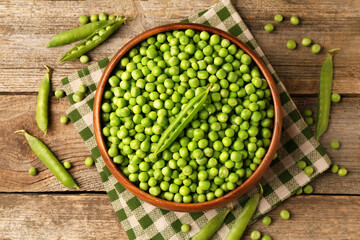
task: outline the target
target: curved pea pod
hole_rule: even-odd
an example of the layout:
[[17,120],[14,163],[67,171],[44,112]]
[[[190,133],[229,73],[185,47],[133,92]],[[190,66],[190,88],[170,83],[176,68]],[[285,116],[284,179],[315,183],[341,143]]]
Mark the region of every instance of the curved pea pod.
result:
[[230,207],[229,209],[225,209],[225,210],[219,213],[209,221],[205,224],[205,226],[191,239],[194,240],[209,240],[217,231],[222,225],[226,217],[231,210]]
[[48,106],[50,90],[50,74],[51,70],[48,66],[44,65],[47,71],[42,81],[39,89],[37,102],[36,113],[36,118],[37,124],[40,130],[42,130],[44,134],[46,134],[48,126]]
[[320,75],[319,87],[318,100],[317,119],[316,124],[316,139],[319,139],[322,134],[327,130],[329,119],[331,104],[331,96],[333,76],[333,67],[332,52],[340,49],[333,49],[329,51],[329,53],[323,65]]
[[63,185],[69,188],[74,188],[79,189],[79,188],[75,181],[71,176],[66,170],[64,167],[45,144],[37,138],[29,134],[24,130],[19,130],[14,133],[22,133],[24,134],[26,139],[32,150],[46,166],[55,176]]
[[50,41],[47,46],[47,48],[55,47],[60,46],[76,41],[86,38],[99,28],[101,28],[107,25],[111,22],[114,22],[110,20],[104,20],[106,21],[102,21],[92,22],[78,27],[58,34],[54,36],[50,39]]
[[211,85],[207,90],[199,94],[189,101],[186,106],[182,109],[176,118],[168,127],[163,133],[158,143],[154,154],[156,155],[161,152],[168,148],[175,139],[180,135],[183,130],[190,122],[195,116],[203,106],[207,98]]
[[230,230],[225,240],[240,240],[250,221],[258,206],[261,194],[260,193],[256,193],[249,199],[240,213],[237,217]]
[[[101,28],[99,28],[84,40],[77,44],[60,59],[59,62],[70,61],[80,57],[100,44],[113,34],[124,22],[127,18],[125,17],[126,18],[118,17],[120,18],[116,20],[109,23]],[[99,33],[100,31],[104,31],[103,32],[100,37]]]

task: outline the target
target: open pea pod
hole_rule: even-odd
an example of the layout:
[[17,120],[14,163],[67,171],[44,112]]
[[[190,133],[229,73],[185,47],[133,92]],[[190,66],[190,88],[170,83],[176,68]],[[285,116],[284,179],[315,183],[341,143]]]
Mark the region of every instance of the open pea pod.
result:
[[79,43],[77,44],[60,59],[59,62],[70,61],[80,57],[100,44],[113,34],[125,21],[128,18],[119,17],[119,18],[98,29],[85,39]]

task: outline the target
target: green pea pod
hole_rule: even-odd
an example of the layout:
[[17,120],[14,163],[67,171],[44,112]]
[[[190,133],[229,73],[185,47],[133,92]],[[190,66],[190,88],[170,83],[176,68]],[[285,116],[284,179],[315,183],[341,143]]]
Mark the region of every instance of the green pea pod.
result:
[[329,51],[328,56],[323,64],[320,76],[319,86],[318,101],[317,117],[316,126],[316,139],[319,139],[322,134],[327,130],[329,119],[331,103],[331,96],[333,76],[333,67],[332,52],[340,49],[333,49]]
[[168,148],[175,139],[180,135],[183,130],[190,122],[195,116],[198,111],[202,109],[203,105],[207,98],[208,93],[211,87],[211,85],[207,90],[196,96],[188,102],[186,106],[182,109],[176,118],[168,127],[163,133],[157,145],[154,155],[156,155],[161,152]]
[[238,216],[237,217],[228,234],[225,240],[240,240],[250,221],[258,206],[261,194],[257,193],[251,197],[247,202],[245,206]]
[[[59,62],[70,61],[75,59],[78,58],[94,48],[104,41],[114,33],[124,22],[127,18],[125,17],[126,18],[119,17],[119,19],[111,22],[101,28],[99,28],[84,40],[77,44],[60,59]],[[100,37],[99,33],[102,29],[104,31],[103,32]]]
[[205,224],[205,226],[191,239],[194,240],[209,240],[216,232],[222,225],[226,217],[231,210],[232,209],[226,209],[218,214]]
[[92,22],[78,27],[58,34],[54,36],[50,39],[50,41],[47,46],[47,48],[55,47],[60,46],[76,41],[83,39],[87,37],[93,33],[94,31],[107,25],[111,22],[114,22],[111,20],[104,20],[106,21],[102,21]]
[[69,188],[74,188],[79,189],[79,188],[75,181],[71,176],[66,170],[64,167],[45,144],[37,138],[29,134],[24,130],[19,130],[14,133],[22,133],[24,134],[26,139],[32,150],[46,166],[55,176],[62,184]]
[[36,114],[36,118],[37,124],[40,130],[42,130],[44,134],[46,134],[48,126],[48,106],[50,90],[50,72],[51,72],[50,68],[45,65],[44,66],[47,71],[42,81],[39,89],[37,103]]

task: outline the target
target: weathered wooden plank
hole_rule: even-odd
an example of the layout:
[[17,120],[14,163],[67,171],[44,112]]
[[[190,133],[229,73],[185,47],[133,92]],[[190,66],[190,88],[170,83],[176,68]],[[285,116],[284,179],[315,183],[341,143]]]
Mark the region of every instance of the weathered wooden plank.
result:
[[[107,196],[103,194],[69,194],[65,195],[51,194],[3,194],[0,197],[0,239],[7,239],[117,239],[124,240],[128,239],[113,211]],[[245,239],[249,239],[250,232],[256,228],[264,234],[269,234],[275,239],[303,239],[312,240],[345,239],[359,239],[360,235],[358,231],[360,227],[358,216],[360,209],[360,196],[296,196],[286,201],[268,215],[274,220],[270,226],[264,226],[260,220],[248,229],[245,234]],[[288,209],[291,213],[291,219],[286,221],[279,218],[280,209]]]
[[[6,183],[0,185],[0,191],[9,192],[61,191],[66,190],[30,150],[22,136],[13,134],[15,130],[22,128],[39,137],[51,148],[61,161],[69,160],[75,166],[69,171],[80,184],[81,191],[104,191],[95,167],[89,168],[83,164],[83,160],[88,156],[89,152],[74,127],[70,124],[66,126],[61,125],[58,120],[64,113],[69,104],[66,99],[59,100],[52,97],[51,112],[51,125],[47,136],[43,135],[36,125],[35,118],[35,111],[36,95],[1,95],[0,99],[2,103],[0,107],[0,115],[4,117],[0,118],[0,150],[0,159],[6,159],[6,161],[0,161],[0,182]],[[331,173],[326,173],[313,183],[316,193],[360,194],[360,188],[359,184],[352,184],[360,178],[360,165],[358,159],[360,155],[360,139],[358,134],[360,130],[360,100],[356,98],[345,98],[339,103],[333,105],[329,129],[327,133],[321,138],[321,142],[332,159],[341,166],[346,167],[349,171],[348,176],[343,178]],[[295,98],[295,102],[301,110],[309,108],[316,112],[316,98]],[[335,139],[339,140],[342,147],[338,150],[330,149],[330,141]],[[30,176],[27,171],[31,167],[37,167],[41,173],[35,177]]]
[[[289,89],[290,93],[297,94],[316,94],[316,87],[321,66],[326,55],[325,51],[317,55],[311,54],[309,48],[300,46],[294,51],[288,50],[285,46],[287,40],[291,38],[300,43],[301,38],[305,36],[310,37],[327,49],[335,47],[342,47],[341,51],[336,54],[335,63],[335,79],[334,90],[341,93],[358,94],[360,90],[359,75],[358,67],[360,63],[358,56],[360,52],[358,46],[360,42],[360,20],[353,17],[358,15],[357,1],[329,1],[325,3],[309,1],[295,4],[284,2],[280,3],[267,0],[260,3],[249,1],[233,1],[237,9],[246,22],[281,78]],[[14,3],[5,1],[0,4],[4,21],[0,25],[0,56],[0,66],[10,76],[0,82],[0,92],[22,92],[33,91],[38,88],[36,82],[23,83],[25,79],[37,79],[41,74],[39,70],[45,63],[56,69],[56,79],[60,79],[73,71],[67,68],[79,69],[85,66],[77,61],[61,64],[56,61],[71,47],[66,46],[50,49],[44,47],[51,36],[56,33],[78,25],[77,20],[78,15],[93,13],[91,7],[96,8],[91,1],[67,1],[63,2],[45,1],[21,1]],[[113,37],[90,53],[90,57],[94,60],[99,60],[115,52],[126,42],[141,32],[152,27],[171,22],[177,22],[186,17],[209,7],[213,2],[203,0],[190,3],[174,1],[170,2],[158,0],[159,1],[133,1],[130,5],[127,1],[106,3],[99,3],[105,12],[112,13],[118,8],[123,14],[133,16],[135,21],[130,21],[117,32]],[[263,29],[264,24],[272,21],[273,15],[279,11],[287,17],[283,23],[276,24],[276,31],[270,34],[266,33]],[[288,17],[293,14],[300,16],[302,23],[298,26],[293,26],[288,22]],[[328,11],[318,11],[319,7],[323,7]],[[41,9],[52,9],[45,12]],[[15,69],[12,74],[8,73]]]

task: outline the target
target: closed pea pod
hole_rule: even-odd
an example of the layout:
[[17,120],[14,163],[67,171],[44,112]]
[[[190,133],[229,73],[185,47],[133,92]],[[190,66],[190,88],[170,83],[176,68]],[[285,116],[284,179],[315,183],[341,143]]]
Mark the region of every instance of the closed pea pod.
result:
[[49,44],[48,42],[47,48],[55,47],[60,46],[76,41],[86,38],[99,28],[101,28],[114,21],[98,21],[96,22],[88,23],[76,28],[60,33],[56,35],[51,38]]
[[182,131],[189,123],[195,116],[198,111],[202,109],[203,105],[207,98],[211,85],[207,90],[196,96],[192,99],[189,102],[179,114],[176,119],[172,122],[162,135],[158,143],[157,148],[154,154],[156,155],[164,150],[171,145],[172,142],[180,135]]
[[26,139],[32,150],[47,167],[63,185],[69,188],[74,188],[79,189],[75,181],[71,176],[66,170],[64,167],[45,144],[37,138],[29,134],[24,130],[19,130],[14,133],[22,133],[24,134]]
[[319,139],[322,134],[327,130],[329,119],[331,103],[331,95],[333,76],[333,68],[332,53],[340,48],[330,50],[327,58],[324,63],[321,71],[319,84],[318,103],[317,117],[316,126],[316,139]]
[[38,95],[36,113],[36,118],[37,124],[40,130],[42,130],[44,134],[46,134],[48,126],[48,106],[50,90],[50,75],[51,69],[45,65],[44,65],[47,71],[45,75],[42,80],[39,90]]
[[191,239],[194,240],[209,240],[216,232],[222,225],[226,217],[230,211],[232,209],[227,209],[219,213],[209,221],[205,224],[205,226]]
[[80,57],[97,46],[104,41],[118,29],[124,22],[127,18],[119,17],[119,19],[114,21],[111,21],[106,25],[101,28],[99,28],[96,30],[89,36],[85,39],[84,40],[77,44],[60,59],[59,62],[70,61]]

